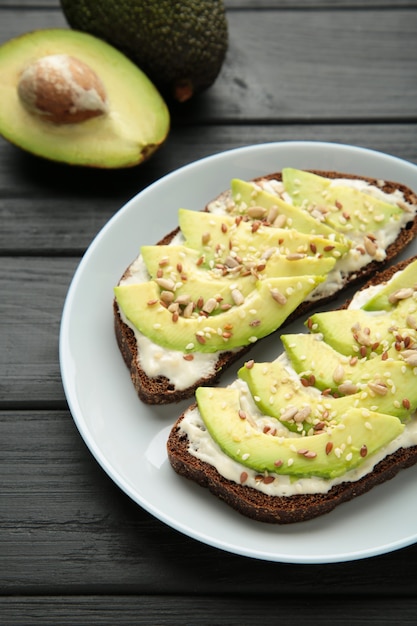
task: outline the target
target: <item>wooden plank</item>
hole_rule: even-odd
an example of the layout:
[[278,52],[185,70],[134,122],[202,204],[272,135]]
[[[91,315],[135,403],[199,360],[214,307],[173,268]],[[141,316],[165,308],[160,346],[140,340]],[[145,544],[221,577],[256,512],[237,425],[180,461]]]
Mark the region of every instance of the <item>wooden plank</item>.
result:
[[[394,7],[392,0],[367,0],[365,5],[361,0],[328,0],[224,0],[224,4],[227,10],[236,9],[246,9],[257,10],[266,8],[279,10],[289,8],[293,9],[300,8],[318,9],[323,8],[337,10],[349,8],[361,9],[378,8],[376,9],[389,8],[417,7],[417,0],[412,0],[396,1]],[[59,0],[20,0],[18,7],[31,8],[59,8],[60,5]],[[0,9],[7,7],[17,8],[16,0],[1,0],[0,5]]]
[[[254,11],[249,14],[245,9],[228,12],[230,43],[226,61],[214,86],[199,100],[181,108],[181,116],[187,120],[269,120],[273,121],[348,120],[397,120],[401,118],[416,119],[417,82],[415,76],[417,49],[415,43],[417,32],[417,10],[411,9],[379,11],[377,21],[373,10],[328,10],[312,11],[305,9],[275,11],[271,10]],[[29,9],[18,11],[3,9],[0,24],[0,43],[29,29],[65,26],[66,22],[60,11],[52,10],[37,11]],[[276,59],[275,63],[269,62],[272,57]]]
[[38,259],[21,258],[1,258],[0,273],[0,318],[1,322],[0,345],[0,404],[7,406],[17,403],[28,403],[32,406],[49,404],[65,406],[58,360],[58,338],[61,313],[66,293],[71,279],[79,260],[71,258]]
[[[251,14],[251,18],[243,11],[230,13],[230,51],[218,80],[208,94],[203,115],[219,119],[266,119],[276,120],[349,119],[398,119],[402,116],[415,117],[415,97],[417,93],[417,82],[413,79],[417,56],[415,41],[417,29],[417,13],[413,11],[380,12],[376,21],[374,11],[339,11],[290,11],[278,13],[264,11]],[[277,60],[273,65],[270,61],[271,56]]]
[[54,597],[48,596],[40,598],[25,597],[0,599],[0,610],[7,626],[44,626],[48,624],[73,625],[78,624],[122,625],[148,626],[153,623],[162,626],[185,626],[198,624],[202,626],[228,626],[240,624],[247,626],[259,626],[260,618],[264,623],[292,625],[296,626],[301,623],[324,626],[350,626],[355,623],[373,626],[385,626],[390,625],[415,626],[417,603],[414,598],[408,599],[406,604],[400,599],[353,598],[348,600],[327,598],[321,594],[315,599],[303,595],[302,601],[293,595],[286,597],[276,592],[269,595],[254,595],[246,591],[237,597],[196,595],[186,597],[150,595],[138,596],[94,596]]
[[295,565],[262,561],[226,553],[188,538],[155,519],[130,500],[100,468],[84,445],[68,411],[4,411],[0,413],[0,474],[2,478],[0,505],[0,588],[2,595],[119,594],[218,594],[260,594],[277,602],[277,593],[282,598],[302,594],[303,598],[341,597],[345,599],[353,597],[407,598],[415,596],[414,564],[417,557],[417,545],[371,559],[326,565]]
[[186,127],[177,126],[173,128],[166,144],[150,161],[136,168],[111,172],[68,167],[32,157],[0,140],[0,254],[60,254],[81,255],[96,234],[112,215],[129,199],[148,185],[174,169],[195,160],[232,148],[273,141],[311,140],[351,144],[381,151],[417,163],[416,124],[313,125],[263,125],[242,126],[238,125]]

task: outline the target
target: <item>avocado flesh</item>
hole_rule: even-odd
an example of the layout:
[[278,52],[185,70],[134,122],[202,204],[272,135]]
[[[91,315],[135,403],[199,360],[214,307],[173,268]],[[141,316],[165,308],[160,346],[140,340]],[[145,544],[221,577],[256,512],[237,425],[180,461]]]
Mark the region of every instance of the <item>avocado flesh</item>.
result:
[[[325,277],[321,276],[299,276],[295,284],[292,277],[267,278],[256,283],[255,288],[244,300],[242,304],[233,306],[229,310],[213,315],[186,318],[180,315],[177,320],[173,322],[173,315],[160,302],[160,287],[153,281],[120,285],[113,289],[119,306],[131,323],[142,333],[158,345],[186,353],[195,351],[211,353],[245,346],[275,331],[285,320],[288,316]],[[279,303],[273,296],[274,290],[286,295],[286,302]]]
[[110,0],[65,0],[61,0],[61,7],[70,26],[74,29],[88,32],[107,41],[122,51],[138,65],[165,94],[180,101],[184,101],[207,88],[214,82],[222,66],[228,45],[228,29],[225,11],[222,0],[183,0],[177,3],[170,0],[158,0],[158,2],[142,2],[135,0],[124,0],[121,4]]
[[241,257],[244,263],[259,261],[272,249],[278,248],[279,253],[285,255],[300,254],[338,258],[347,252],[349,246],[320,236],[300,233],[294,229],[277,228],[261,225],[257,230],[253,231],[253,221],[243,221],[238,222],[231,216],[179,209],[179,225],[185,239],[185,245],[194,249],[199,249],[205,257],[206,262],[212,261],[221,262],[233,252]]
[[[316,388],[344,395],[355,392],[349,390],[343,391],[345,383],[350,383],[355,386],[361,391],[370,394],[379,404],[379,410],[384,410],[384,401],[397,400],[400,404],[404,398],[402,394],[406,393],[409,401],[417,408],[417,374],[414,367],[407,364],[401,357],[401,353],[393,346],[387,353],[387,358],[383,359],[381,354],[368,359],[360,359],[353,365],[350,358],[337,352],[322,340],[318,340],[314,335],[304,334],[294,334],[281,337],[287,355],[295,371],[301,376],[314,375]],[[381,395],[371,391],[377,385]],[[383,389],[380,385],[386,388],[385,394]]]
[[[141,70],[119,52],[104,42],[87,34],[65,29],[51,29],[31,32],[11,40],[0,47],[0,70],[2,93],[0,105],[0,132],[8,141],[33,154],[51,160],[75,165],[102,168],[120,168],[134,166],[149,158],[164,141],[169,133],[170,118],[167,106],[154,86]],[[20,74],[27,65],[37,59],[50,54],[67,54],[79,59],[94,70],[104,84],[108,97],[109,113],[79,123],[67,124],[55,124],[43,119],[38,115],[28,112],[18,97],[17,86]]]
[[417,260],[415,260],[390,280],[386,285],[367,301],[363,308],[366,311],[372,311],[379,310],[390,311],[395,308],[398,302],[395,298],[395,294],[404,289],[410,289],[415,292],[417,288]]
[[[199,410],[210,434],[224,452],[242,465],[257,471],[307,478],[313,476],[328,478],[342,476],[354,466],[339,461],[348,454],[350,461],[358,465],[367,457],[398,436],[417,408],[417,344],[413,328],[389,330],[393,337],[392,342],[384,341],[384,352],[377,353],[371,348],[365,356],[358,358],[336,352],[320,335],[307,333],[281,335],[286,354],[269,363],[247,362],[238,372],[239,382],[225,389],[197,390]],[[395,302],[394,309],[376,314],[353,310],[337,310],[328,317],[330,328],[351,327],[365,316],[372,336],[375,331],[370,321],[385,319],[385,325],[406,320],[415,312],[416,306],[413,297]],[[319,444],[323,440],[324,451],[337,451],[338,460],[328,459]],[[345,440],[326,441],[326,437],[340,434],[339,427],[345,432]],[[288,466],[287,446],[298,458],[291,458]],[[408,279],[400,282],[401,288],[409,288],[410,273]],[[374,440],[361,442],[361,436],[371,435]],[[345,445],[348,441],[353,443],[356,455]],[[284,446],[284,450],[277,451],[276,444]],[[319,458],[317,466],[306,461],[315,461]],[[366,421],[364,433],[362,420]],[[309,321],[308,329],[314,329]],[[295,464],[300,459],[303,465]],[[296,446],[299,441],[301,449]]]
[[160,278],[173,281],[175,285],[175,300],[179,296],[189,295],[191,300],[197,302],[201,297],[205,302],[210,298],[217,298],[219,305],[215,312],[219,313],[221,310],[220,305],[230,304],[234,305],[232,294],[233,289],[237,289],[245,298],[255,287],[257,278],[252,273],[244,276],[230,274],[225,276],[212,270],[202,269],[198,262],[201,257],[199,252],[180,245],[172,245],[156,246],[142,246],[141,253],[147,270],[153,280]]
[[328,209],[327,213],[322,213],[326,224],[342,232],[351,233],[374,233],[385,226],[388,222],[399,220],[404,211],[394,204],[390,204],[347,185],[332,185],[332,180],[312,173],[292,168],[283,168],[282,176],[285,189],[296,206],[301,206],[308,210],[324,207]]
[[337,477],[361,464],[364,459],[362,450],[367,450],[367,455],[371,455],[402,433],[403,426],[397,418],[361,409],[351,409],[345,413],[340,423],[335,425],[326,432],[316,435],[301,437],[276,437],[259,430],[253,425],[250,414],[242,419],[239,389],[226,388],[197,388],[196,397],[199,411],[210,435],[226,455],[243,465],[256,471],[277,474],[284,474],[294,477],[305,477],[316,476],[328,479]]
[[329,311],[314,314],[307,320],[307,326],[312,332],[322,334],[325,342],[344,355],[351,356],[358,355],[360,348],[365,349],[365,356],[369,356],[370,352],[381,353],[385,351],[395,344],[399,336],[403,338],[409,337],[412,342],[417,341],[417,301],[411,297],[400,301],[387,311],[384,310],[369,312],[364,308],[351,310]]
[[275,253],[261,264],[253,262],[248,265],[238,265],[228,268],[223,265],[218,268],[202,260],[201,252],[182,245],[146,245],[141,247],[141,254],[150,278],[154,280],[158,278],[171,280],[176,284],[175,295],[188,293],[194,301],[201,297],[205,300],[211,297],[221,296],[221,304],[234,303],[230,294],[233,289],[238,289],[245,297],[254,288],[257,279],[269,277],[294,277],[308,275],[325,275],[334,267],[335,259],[328,257],[312,257],[296,259],[289,259],[285,256]]
[[[256,363],[250,368],[243,366],[238,373],[239,378],[246,382],[257,406],[263,413],[281,421],[284,415],[283,423],[289,429],[301,434],[310,433],[321,425],[339,421],[342,415],[350,408],[363,408],[391,415],[401,420],[406,420],[410,414],[410,410],[417,408],[416,376],[409,366],[404,375],[403,362],[387,363],[370,379],[364,377],[362,389],[354,394],[335,397],[329,394],[323,395],[317,392],[320,388],[328,389],[322,379],[319,372],[327,366],[317,354],[320,370],[313,366],[305,375],[303,371],[297,372],[299,376],[290,373],[279,358],[271,363]],[[389,373],[390,384],[385,395],[380,395],[372,391],[368,386],[369,382],[386,382],[385,373]],[[315,376],[314,388],[304,387],[301,381],[302,376],[306,381],[312,372]],[[288,411],[293,408],[302,411],[308,408],[305,419],[301,419],[303,414]],[[403,404],[405,386],[407,390],[407,399],[410,404]]]
[[264,208],[267,212],[276,209],[278,215],[284,216],[289,227],[304,233],[317,234],[323,237],[331,238],[344,244],[348,243],[345,236],[333,228],[319,221],[298,207],[287,203],[278,196],[255,187],[253,184],[239,179],[233,179],[231,184],[232,196],[237,209],[237,213],[241,215],[247,213],[247,209],[254,206]]

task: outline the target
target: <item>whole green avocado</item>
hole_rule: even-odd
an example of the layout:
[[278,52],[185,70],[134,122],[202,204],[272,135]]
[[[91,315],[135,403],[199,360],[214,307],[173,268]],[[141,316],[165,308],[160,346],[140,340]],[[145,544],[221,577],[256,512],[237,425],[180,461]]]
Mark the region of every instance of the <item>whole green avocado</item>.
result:
[[225,57],[228,45],[228,27],[223,0],[184,0],[180,2],[169,0],[122,0],[116,3],[112,0],[61,0],[61,7],[71,28],[87,32],[105,40],[120,50],[142,69],[165,96],[183,102],[211,86],[217,78]]

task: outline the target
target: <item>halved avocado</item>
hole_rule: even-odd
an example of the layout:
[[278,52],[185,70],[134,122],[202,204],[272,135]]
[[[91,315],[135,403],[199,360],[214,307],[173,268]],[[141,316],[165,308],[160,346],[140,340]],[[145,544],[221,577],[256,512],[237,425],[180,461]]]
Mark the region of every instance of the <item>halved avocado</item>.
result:
[[[165,140],[169,131],[170,117],[167,105],[156,88],[144,73],[121,53],[108,44],[97,38],[87,34],[67,29],[36,30],[6,42],[0,48],[0,83],[2,96],[0,100],[0,132],[5,139],[27,151],[41,157],[69,164],[102,168],[119,168],[137,165],[151,156]],[[96,114],[80,121],[70,119],[73,107],[69,107],[64,116],[62,107],[58,113],[59,121],[48,113],[48,108],[53,108],[53,102],[46,105],[46,110],[38,101],[34,103],[33,91],[22,89],[22,75],[26,70],[30,81],[31,72],[49,57],[63,59],[62,54],[81,67],[79,76],[83,75],[85,69],[97,77],[105,91],[104,106]],[[89,87],[88,79],[83,92],[84,102],[87,109],[91,106],[88,98],[93,92]],[[43,90],[48,97],[48,87]],[[74,86],[79,91],[79,83]],[[68,78],[68,66],[65,71]],[[22,97],[23,90],[27,97]]]

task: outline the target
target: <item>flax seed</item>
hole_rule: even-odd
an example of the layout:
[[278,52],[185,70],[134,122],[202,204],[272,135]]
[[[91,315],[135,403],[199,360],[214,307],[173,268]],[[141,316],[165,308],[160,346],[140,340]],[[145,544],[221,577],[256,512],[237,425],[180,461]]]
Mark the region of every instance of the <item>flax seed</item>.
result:
[[248,478],[248,473],[244,471],[240,474],[240,483],[242,484],[246,482]]
[[366,445],[364,443],[360,449],[360,456],[363,458],[367,456],[368,450]]
[[404,398],[402,401],[402,403],[403,407],[407,410],[410,410],[411,405],[409,400],[408,398]]

